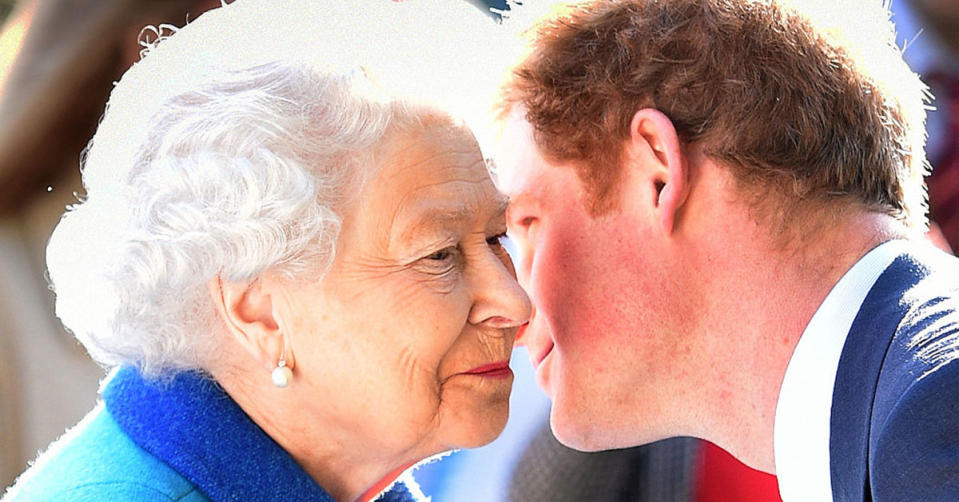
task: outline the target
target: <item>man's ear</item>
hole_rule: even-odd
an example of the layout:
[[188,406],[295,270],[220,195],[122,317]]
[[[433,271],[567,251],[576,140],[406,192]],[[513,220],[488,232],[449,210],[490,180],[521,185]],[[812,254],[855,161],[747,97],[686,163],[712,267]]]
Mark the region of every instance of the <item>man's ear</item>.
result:
[[208,285],[212,299],[227,331],[239,344],[245,348],[257,363],[268,371],[276,367],[282,354],[288,367],[294,367],[292,353],[285,346],[284,336],[277,321],[271,295],[264,287],[261,280],[257,279],[250,283],[244,283],[224,281],[218,276],[210,281]]
[[659,213],[661,226],[668,235],[674,230],[675,220],[677,214],[685,202],[689,189],[688,178],[689,174],[687,161],[673,123],[666,115],[656,109],[644,108],[635,113],[630,125],[629,147],[632,157],[644,165],[645,181],[651,185],[650,189],[654,192],[654,202]]

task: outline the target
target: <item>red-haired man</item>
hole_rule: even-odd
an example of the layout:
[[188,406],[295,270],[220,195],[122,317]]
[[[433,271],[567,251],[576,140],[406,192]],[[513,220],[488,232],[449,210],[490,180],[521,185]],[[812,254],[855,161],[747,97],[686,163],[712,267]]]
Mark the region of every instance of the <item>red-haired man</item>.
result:
[[502,148],[497,161],[500,187],[510,196],[509,226],[520,253],[517,270],[536,307],[523,336],[540,384],[552,399],[551,426],[558,440],[581,451],[620,448],[683,435],[709,439],[752,467],[778,474],[783,500],[956,500],[959,482],[959,262],[924,243],[924,86],[902,61],[886,11],[876,2],[791,2],[748,0],[591,0],[557,10],[530,31],[531,52],[518,64],[502,95]]

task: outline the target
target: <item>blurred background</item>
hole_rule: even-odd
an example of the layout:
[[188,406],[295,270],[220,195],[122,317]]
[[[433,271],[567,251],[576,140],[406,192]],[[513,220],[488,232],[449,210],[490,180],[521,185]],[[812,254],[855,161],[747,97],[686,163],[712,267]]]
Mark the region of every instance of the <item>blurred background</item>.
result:
[[44,251],[47,239],[65,206],[76,201],[76,193],[81,192],[78,167],[81,152],[94,131],[113,83],[139,54],[138,35],[142,26],[164,22],[182,24],[187,14],[196,15],[219,1],[69,0],[1,0],[2,30],[0,34],[0,485],[7,486],[43,448],[86,413],[95,403],[99,379],[106,374],[62,328],[53,313],[53,297],[45,281]]
[[[58,323],[45,277],[44,252],[46,241],[64,209],[82,193],[79,177],[80,154],[94,131],[113,83],[139,56],[141,27],[166,23],[178,25],[221,3],[217,0],[0,0],[0,353],[0,494],[41,450],[94,407],[99,381],[105,374]],[[517,374],[510,421],[501,439],[482,449],[457,453],[419,470],[417,476],[434,501],[559,500],[635,501],[644,500],[778,500],[774,477],[749,471],[716,448],[692,440],[678,439],[649,447],[594,454],[576,453],[557,444],[547,430],[548,401],[535,387],[524,349],[517,349],[512,366]],[[929,120],[929,159],[937,168],[930,182],[932,213],[943,231],[935,233],[942,246],[959,246],[959,21],[959,0],[892,0],[892,7],[907,61],[928,80],[938,98]],[[467,0],[495,23],[500,16],[487,8],[506,9],[505,0]]]

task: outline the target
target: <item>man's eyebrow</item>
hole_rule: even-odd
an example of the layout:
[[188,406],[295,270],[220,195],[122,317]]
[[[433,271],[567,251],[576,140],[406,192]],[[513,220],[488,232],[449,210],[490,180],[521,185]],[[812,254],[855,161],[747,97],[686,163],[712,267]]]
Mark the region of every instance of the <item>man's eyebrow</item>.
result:
[[512,206],[525,203],[530,200],[535,200],[535,196],[527,192],[519,192],[521,193],[512,194],[508,196],[507,203],[507,209]]

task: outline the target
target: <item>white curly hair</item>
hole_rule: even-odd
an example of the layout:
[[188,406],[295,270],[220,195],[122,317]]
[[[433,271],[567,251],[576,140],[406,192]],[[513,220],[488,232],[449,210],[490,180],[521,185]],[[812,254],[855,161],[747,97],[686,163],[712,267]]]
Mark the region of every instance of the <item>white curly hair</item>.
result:
[[[268,269],[319,280],[331,262],[340,226],[338,211],[358,190],[374,163],[373,152],[389,130],[415,125],[427,108],[397,97],[403,92],[384,92],[383,80],[403,67],[405,81],[416,81],[416,62],[438,54],[412,53],[436,43],[397,38],[417,31],[416,24],[472,30],[476,37],[483,26],[464,27],[459,13],[454,21],[379,0],[331,3],[302,0],[240,0],[209,12],[181,29],[164,26],[151,30],[159,39],[145,44],[144,56],[122,77],[111,94],[105,115],[83,159],[84,199],[67,210],[54,232],[47,249],[49,277],[56,296],[56,313],[95,359],[104,366],[135,364],[146,374],[157,375],[201,367],[217,320],[206,286],[215,276],[230,281],[251,281]],[[439,62],[470,56],[458,50]],[[491,26],[472,10],[469,16]],[[371,75],[378,60],[380,73]],[[408,92],[432,92],[422,87]],[[426,75],[421,81],[439,82]]]

